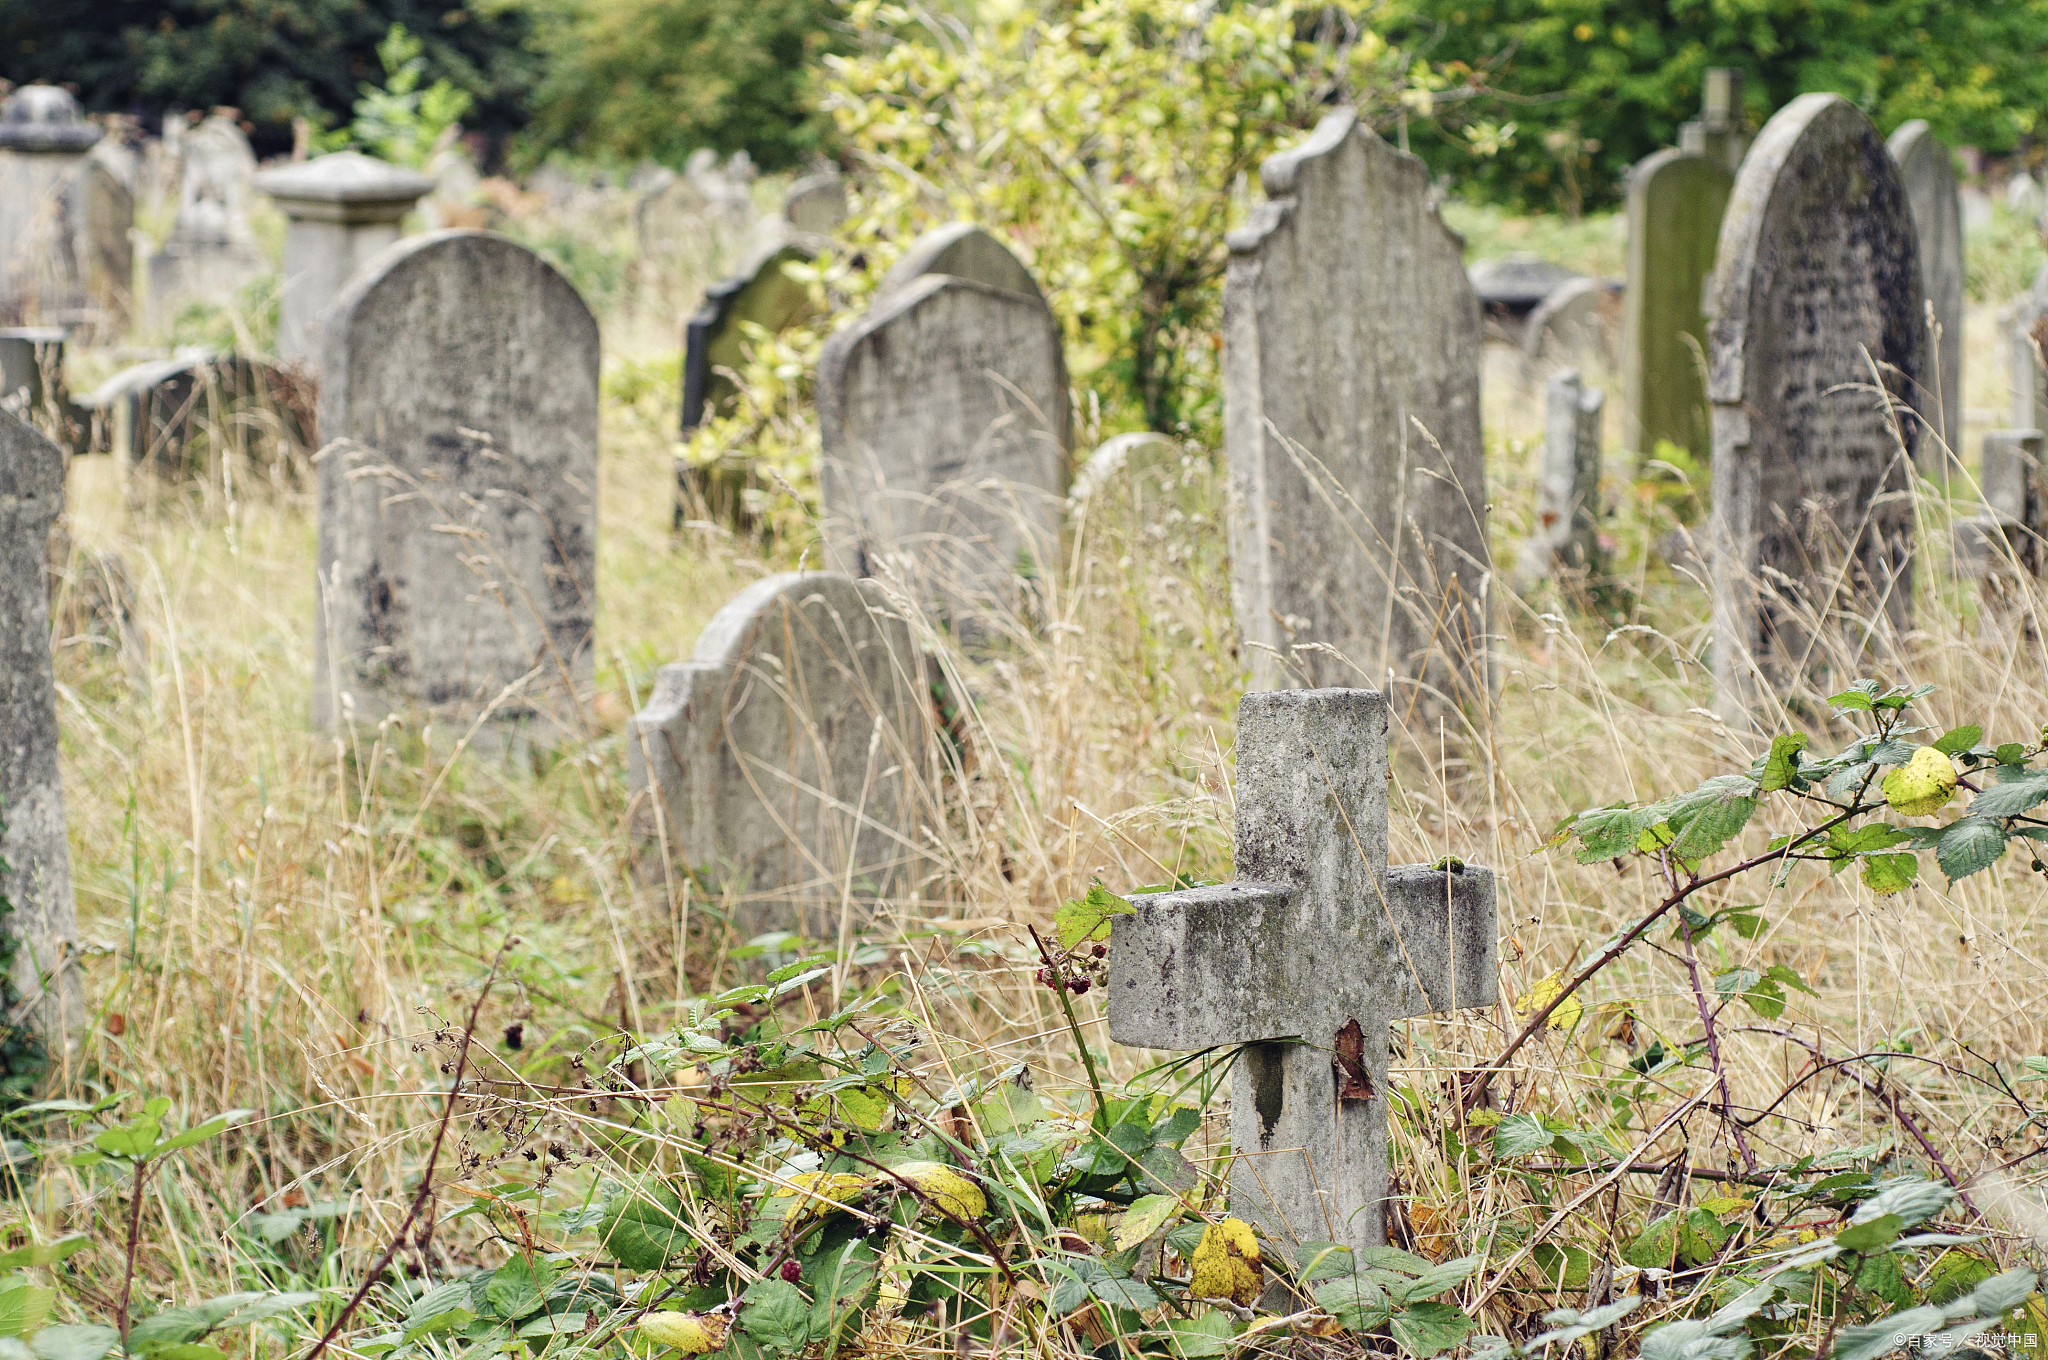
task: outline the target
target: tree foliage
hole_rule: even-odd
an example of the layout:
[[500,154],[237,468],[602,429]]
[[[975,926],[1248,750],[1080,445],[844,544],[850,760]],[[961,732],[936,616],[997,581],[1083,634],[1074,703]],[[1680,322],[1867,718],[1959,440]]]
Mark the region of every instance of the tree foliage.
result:
[[[2038,110],[2048,106],[2048,73],[2034,57],[2048,44],[2048,2],[2009,0],[1994,4],[1953,4],[1935,0],[1390,0],[1382,21],[1389,41],[1419,47],[1433,60],[1467,69],[1501,97],[1446,106],[1435,128],[1417,130],[1418,149],[1480,197],[1521,208],[1600,207],[1615,204],[1631,164],[1677,139],[1680,124],[1699,115],[1704,70],[1717,65],[1743,69],[1748,120],[1755,126],[1800,92],[1834,91],[1858,104],[1886,131],[1909,118],[1926,118],[1947,142],[2005,154],[2038,138]],[[1473,115],[1513,120],[1519,133],[1499,157],[1474,161],[1459,150],[1458,122]]]

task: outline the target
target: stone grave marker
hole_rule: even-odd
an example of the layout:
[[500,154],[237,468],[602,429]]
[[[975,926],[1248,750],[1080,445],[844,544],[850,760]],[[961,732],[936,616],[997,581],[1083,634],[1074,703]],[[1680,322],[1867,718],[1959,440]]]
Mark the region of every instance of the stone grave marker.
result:
[[1068,486],[1068,390],[1058,322],[1040,298],[949,275],[927,274],[878,299],[861,320],[827,340],[819,363],[817,389],[822,441],[821,506],[828,562],[852,575],[898,575],[906,589],[954,620],[967,634],[979,630],[984,609],[1018,606],[1021,578],[1053,562],[1057,554]]
[[6,926],[20,942],[12,975],[41,1033],[54,1050],[76,1049],[84,1021],[82,986],[76,962],[77,927],[59,768],[59,735],[48,610],[46,543],[63,505],[65,457],[58,447],[14,415],[0,410],[0,862],[0,891],[14,907]]
[[1559,365],[1600,373],[1613,371],[1617,366],[1617,334],[1622,290],[1601,279],[1577,277],[1560,284],[1530,312],[1523,328],[1523,358],[1530,372],[1539,375]]
[[1960,197],[1951,154],[1923,120],[1911,120],[1895,130],[1886,144],[1900,171],[1918,242],[1922,287],[1940,336],[1928,333],[1930,363],[1912,400],[1935,437],[1923,439],[1920,451],[1924,465],[1939,478],[1961,461],[1964,401],[1963,360],[1964,263]]
[[180,202],[171,232],[149,266],[151,307],[157,320],[168,320],[180,305],[192,300],[231,301],[243,286],[263,273],[268,266],[248,220],[249,197],[256,172],[256,159],[233,110],[218,109],[184,136]]
[[76,415],[66,388],[64,373],[65,330],[59,327],[0,328],[0,407],[44,429],[64,429],[75,423]]
[[1546,386],[1546,425],[1536,479],[1535,526],[1523,553],[1522,580],[1534,583],[1558,569],[1582,583],[1589,577],[1604,574],[1605,556],[1598,542],[1600,515],[1601,431],[1604,391],[1584,384],[1578,370],[1566,369],[1551,376]]
[[401,221],[436,184],[430,178],[351,150],[265,171],[254,178],[254,187],[271,197],[288,217],[284,254],[278,356],[283,362],[317,368],[321,351],[320,318],[361,264],[401,238]]
[[814,938],[832,939],[915,887],[925,850],[918,828],[929,780],[925,665],[906,624],[874,582],[816,571],[773,575],[745,588],[706,626],[690,661],[660,668],[652,695],[628,728],[634,835],[661,874],[664,861],[679,888],[684,873],[700,871],[744,937],[773,929],[797,929]]
[[1583,277],[1566,268],[1530,253],[1517,253],[1472,263],[1466,273],[1480,304],[1487,324],[1487,338],[1519,346],[1524,344],[1529,319],[1542,303],[1561,288]]
[[2039,576],[2048,562],[2043,542],[2048,533],[2048,475],[2043,475],[2043,433],[2037,429],[2010,429],[1988,432],[1982,438],[1979,480],[1982,508],[1978,515],[1956,521],[1952,530],[1953,560],[1958,576],[1983,578],[1985,598],[1994,603],[2016,603],[2019,575]]
[[1232,1075],[1230,1209],[1285,1245],[1328,1240],[1356,1249],[1385,1243],[1389,1024],[1405,1018],[1494,1004],[1497,998],[1495,884],[1491,869],[1448,861],[1450,868],[1387,865],[1388,700],[1376,690],[1321,689],[1246,693],[1238,709],[1234,882],[1131,899],[1137,911],[1112,921],[1107,1002],[1110,1035],[1122,1044],[1177,1051],[1246,1044]]
[[737,371],[743,366],[748,342],[742,323],[756,324],[772,334],[800,324],[818,314],[807,286],[787,274],[785,265],[810,261],[811,252],[799,244],[772,242],[754,250],[736,275],[707,288],[702,305],[686,324],[682,406],[682,432],[686,436],[707,419],[722,412],[737,397],[737,388],[723,370]]
[[954,276],[1042,300],[1041,288],[1028,269],[1004,243],[981,227],[968,222],[955,222],[932,229],[919,236],[884,276],[877,288],[876,299],[886,298],[920,278],[934,274]]
[[2044,370],[2042,355],[2048,343],[2048,264],[2038,271],[2029,290],[2000,311],[2000,324],[2006,333],[2013,422],[2017,428],[2048,428],[2048,370]]
[[1703,296],[1713,272],[1720,227],[1735,176],[1722,160],[1678,150],[1663,150],[1644,159],[1631,170],[1626,196],[1627,268],[1622,329],[1623,445],[1648,458],[1664,440],[1701,458],[1708,452],[1711,435],[1704,376],[1707,331]]
[[1869,614],[1880,612],[1901,630],[1911,620],[1911,454],[1918,432],[1908,404],[1924,371],[1925,315],[1913,224],[1897,169],[1868,118],[1838,95],[1810,93],[1790,103],[1766,125],[1743,163],[1722,227],[1714,285],[1709,394],[1713,404],[1713,619],[1717,692],[1737,712],[1803,669],[1812,670],[1839,645],[1857,649]]
[[1268,159],[1261,173],[1269,200],[1255,207],[1249,226],[1233,234],[1225,301],[1225,441],[1231,481],[1234,602],[1256,689],[1280,688],[1290,674],[1319,685],[1394,678],[1394,711],[1435,731],[1432,712],[1484,702],[1489,694],[1486,499],[1479,402],[1480,314],[1456,237],[1437,216],[1423,162],[1384,143],[1346,109],[1330,112],[1303,145]]
[[[531,250],[489,232],[451,230],[404,239],[367,263],[336,301],[327,323],[319,397],[319,430],[329,450],[320,463],[318,564],[322,613],[317,631],[314,722],[325,729],[347,720],[374,724],[387,710],[411,710],[461,733],[490,706],[497,727],[479,735],[557,744],[582,735],[581,700],[591,677],[595,582],[599,344],[596,323],[573,287]],[[501,702],[501,692],[531,673],[523,688]]]
[[833,170],[800,178],[792,183],[785,197],[784,216],[794,231],[811,236],[828,237],[848,215],[850,209],[843,177]]
[[101,130],[85,119],[69,92],[53,86],[27,84],[0,102],[0,324],[83,327],[81,338],[116,335],[125,328],[131,309],[133,200],[107,161],[90,153],[101,138]]
[[112,376],[78,404],[93,428],[92,451],[112,453],[120,462],[132,503],[141,506],[164,488],[191,483],[220,488],[223,461],[230,459],[233,479],[296,480],[300,461],[316,450],[313,384],[309,375],[229,352],[200,351],[182,357],[134,365]]
[[1726,168],[1732,175],[1738,170],[1750,144],[1743,106],[1743,71],[1733,68],[1708,68],[1705,73],[1701,117],[1680,126],[1680,150],[1688,154],[1704,156]]

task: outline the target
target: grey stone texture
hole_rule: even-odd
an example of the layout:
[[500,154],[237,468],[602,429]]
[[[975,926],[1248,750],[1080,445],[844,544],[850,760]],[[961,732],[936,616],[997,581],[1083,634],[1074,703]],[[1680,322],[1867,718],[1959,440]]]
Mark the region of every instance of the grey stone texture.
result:
[[1911,452],[1919,437],[1909,404],[1925,369],[1924,305],[1913,223],[1896,166],[1868,118],[1840,96],[1810,93],[1791,102],[1763,129],[1744,162],[1722,228],[1713,293],[1709,393],[1713,406],[1713,606],[1715,675],[1724,710],[1741,711],[1797,673],[1818,671],[1832,658],[1857,665],[1869,617],[1880,612],[1899,630],[1911,620]]
[[317,368],[322,350],[320,320],[351,277],[370,258],[400,239],[402,219],[436,186],[433,179],[350,150],[258,173],[253,186],[273,199],[287,216],[277,357],[285,363]]
[[0,102],[0,324],[80,326],[82,338],[119,335],[131,315],[133,199],[106,161],[90,154],[102,133],[84,119],[71,95],[59,88],[29,84]]
[[798,244],[772,242],[752,252],[737,274],[707,289],[703,304],[686,325],[681,427],[685,435],[714,415],[722,414],[737,396],[738,389],[722,370],[737,371],[743,367],[749,342],[742,323],[756,324],[773,334],[815,318],[818,311],[807,286],[787,274],[785,265],[809,261],[812,252]]
[[62,327],[0,329],[0,410],[6,410],[46,429],[69,424],[72,414],[64,380],[64,353],[66,333]]
[[523,688],[495,709],[496,730],[554,746],[583,735],[581,702],[590,682],[595,586],[599,343],[596,322],[575,289],[532,251],[491,232],[453,230],[407,238],[368,262],[337,300],[326,327],[318,423],[328,450],[320,462],[318,563],[323,614],[317,627],[314,721],[325,729],[347,718],[374,723],[387,710],[408,710],[464,730],[511,684],[534,672]]
[[1631,172],[1626,195],[1627,271],[1622,329],[1623,444],[1646,458],[1665,440],[1702,458],[1711,446],[1711,426],[1703,370],[1707,333],[1703,295],[1713,273],[1722,219],[1735,177],[1719,159],[1667,149],[1643,159]]
[[[1388,698],[1373,689],[1247,692],[1237,712],[1236,880],[1228,884],[1132,898],[1137,913],[1113,920],[1109,962],[1108,1015],[1111,1037],[1119,1043],[1171,1051],[1248,1043],[1232,1077],[1230,1208],[1282,1243],[1333,1241],[1356,1248],[1385,1242],[1388,1024],[1400,1019],[1497,1001],[1495,888],[1492,870],[1453,862],[1446,868],[1387,865]],[[1337,1058],[1341,1030],[1359,1025],[1368,1098],[1346,1097]]]
[[182,305],[191,300],[219,301],[230,298],[269,268],[248,219],[249,199],[256,170],[255,154],[231,111],[217,110],[183,136],[180,201],[171,232],[149,264],[151,314],[160,322],[170,319]]
[[1979,483],[1983,507],[1977,515],[1956,521],[1953,527],[1953,559],[1958,576],[1983,578],[1985,599],[1995,604],[2018,605],[2023,602],[2019,586],[2023,576],[2040,576],[2048,561],[2043,538],[2048,535],[2048,471],[2043,468],[2043,433],[2037,429],[2011,429],[1987,432],[1982,439]]
[[2016,428],[2048,428],[2048,370],[2044,370],[2042,355],[2044,345],[2048,345],[2048,265],[2041,267],[2028,291],[2000,311],[2000,321],[2007,337],[2012,416]]
[[1539,374],[1558,365],[1607,373],[1618,369],[1618,325],[1623,292],[1600,278],[1575,277],[1554,288],[1530,313],[1523,327],[1523,357],[1531,372]]
[[1290,675],[1321,685],[1393,678],[1394,711],[1435,731],[1432,712],[1483,703],[1489,695],[1486,490],[1479,408],[1480,312],[1461,259],[1461,241],[1438,218],[1424,163],[1383,143],[1346,108],[1329,112],[1304,144],[1268,159],[1262,171],[1268,201],[1255,206],[1249,226],[1232,234],[1225,298],[1225,439],[1231,481],[1234,605],[1256,688],[1279,688]]
[[859,321],[826,341],[818,369],[817,396],[822,438],[821,497],[828,565],[856,576],[896,576],[906,590],[972,631],[985,625],[984,611],[1013,609],[1021,600],[1020,577],[1056,562],[1068,484],[1068,386],[1058,322],[1040,298],[949,275],[929,273],[880,298]]
[[984,229],[968,222],[955,222],[929,230],[916,239],[888,271],[877,288],[876,300],[886,298],[926,275],[938,274],[967,279],[998,289],[1043,300],[1039,285],[1028,269],[1004,243]]
[[5,926],[19,943],[12,976],[40,1032],[53,1047],[76,1049],[82,1037],[84,1010],[76,952],[77,926],[59,768],[59,735],[48,610],[46,543],[63,504],[65,457],[58,447],[13,415],[0,410],[0,824],[0,893],[13,907]]
[[1899,168],[1917,237],[1923,292],[1940,335],[1928,334],[1929,363],[1912,401],[1930,430],[1919,449],[1923,465],[1936,476],[1961,463],[1965,388],[1963,372],[1964,250],[1959,189],[1951,153],[1922,120],[1912,120],[1895,129],[1886,145]]
[[1601,428],[1605,392],[1585,384],[1577,370],[1566,369],[1552,375],[1546,386],[1545,439],[1540,452],[1535,485],[1535,524],[1523,554],[1520,574],[1525,581],[1535,581],[1559,570],[1579,582],[1604,574],[1606,561],[1598,540],[1600,520]]
[[1733,68],[1708,68],[1705,74],[1701,117],[1680,126],[1680,150],[1689,154],[1704,156],[1726,168],[1732,175],[1738,170],[1750,144],[1743,106],[1743,71]]
[[660,877],[663,864],[679,892],[683,876],[693,872],[744,937],[774,929],[797,929],[813,938],[836,939],[843,926],[858,927],[917,885],[927,855],[919,818],[931,824],[927,677],[909,628],[878,585],[833,572],[775,574],[748,587],[721,609],[701,635],[690,662],[662,666],[647,704],[630,722],[628,741],[635,836]]
[[822,237],[830,235],[848,215],[850,210],[844,179],[836,172],[827,171],[803,177],[792,183],[785,197],[784,214],[792,229],[803,234]]

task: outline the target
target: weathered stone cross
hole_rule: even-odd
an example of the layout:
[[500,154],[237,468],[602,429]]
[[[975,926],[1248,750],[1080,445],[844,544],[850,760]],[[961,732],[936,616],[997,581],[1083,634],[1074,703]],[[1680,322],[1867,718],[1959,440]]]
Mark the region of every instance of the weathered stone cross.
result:
[[1495,1002],[1497,996],[1495,886],[1489,868],[1387,867],[1387,703],[1377,690],[1322,689],[1245,693],[1238,711],[1235,882],[1133,899],[1137,912],[1114,920],[1108,991],[1110,1034],[1117,1042],[1171,1051],[1247,1043],[1233,1074],[1231,1210],[1281,1242],[1331,1241],[1356,1248],[1386,1241],[1388,1024],[1396,1019]]

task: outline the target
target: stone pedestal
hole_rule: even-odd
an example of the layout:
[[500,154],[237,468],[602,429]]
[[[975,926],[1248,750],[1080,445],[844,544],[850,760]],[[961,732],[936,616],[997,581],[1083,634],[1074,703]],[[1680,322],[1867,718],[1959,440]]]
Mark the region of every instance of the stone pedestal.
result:
[[353,151],[345,151],[258,174],[254,186],[271,197],[288,217],[278,350],[281,361],[317,368],[321,345],[319,318],[360,264],[401,238],[401,220],[436,186],[431,178]]
[[61,88],[29,84],[0,103],[0,324],[87,326],[116,332],[126,323],[130,299],[132,198],[107,165],[89,154],[102,131],[84,119],[72,97]]

